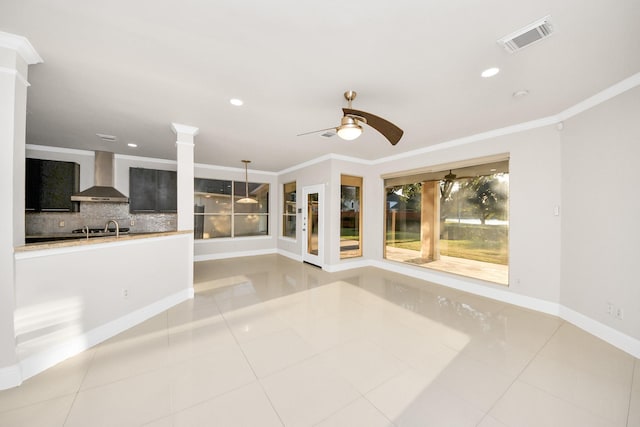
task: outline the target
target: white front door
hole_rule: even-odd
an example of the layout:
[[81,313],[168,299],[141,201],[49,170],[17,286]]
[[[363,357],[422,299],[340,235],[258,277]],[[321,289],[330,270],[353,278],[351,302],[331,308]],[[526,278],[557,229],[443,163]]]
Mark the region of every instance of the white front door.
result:
[[317,266],[322,268],[324,257],[323,245],[324,235],[324,220],[323,209],[324,189],[324,185],[315,185],[313,186],[303,187],[302,236],[303,261]]

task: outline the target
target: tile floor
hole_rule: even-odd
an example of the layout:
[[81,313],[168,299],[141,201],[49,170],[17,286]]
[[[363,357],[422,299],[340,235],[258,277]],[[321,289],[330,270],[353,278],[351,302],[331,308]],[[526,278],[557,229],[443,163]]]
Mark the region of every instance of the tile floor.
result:
[[184,426],[479,426],[483,427],[562,426],[640,426],[640,361],[556,318],[372,268],[332,274],[274,255],[197,263],[195,267],[196,297],[23,383],[19,388],[0,392],[0,426],[147,426],[151,427]]

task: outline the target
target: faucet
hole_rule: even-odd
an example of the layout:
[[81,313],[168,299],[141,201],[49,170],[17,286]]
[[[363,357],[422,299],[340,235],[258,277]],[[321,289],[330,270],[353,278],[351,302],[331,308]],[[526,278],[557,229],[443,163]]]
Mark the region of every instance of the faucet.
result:
[[112,219],[108,221],[107,222],[105,226],[104,232],[108,232],[109,228],[109,226],[112,222],[115,225],[116,229],[116,238],[119,237],[119,225],[117,221]]
[[87,241],[89,238],[89,227],[90,226],[86,225],[82,228],[82,232],[86,234]]

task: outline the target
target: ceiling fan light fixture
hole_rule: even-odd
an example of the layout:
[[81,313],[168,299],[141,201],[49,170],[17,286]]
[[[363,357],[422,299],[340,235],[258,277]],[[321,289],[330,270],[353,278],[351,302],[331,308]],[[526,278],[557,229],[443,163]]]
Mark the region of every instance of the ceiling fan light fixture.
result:
[[351,109],[352,102],[357,96],[356,91],[346,91],[344,97],[348,103],[348,108],[342,108],[343,114],[340,126],[328,128],[297,134],[300,136],[323,132],[325,137],[332,136],[326,131],[335,131],[341,139],[350,141],[356,139],[362,134],[363,130],[362,124],[366,124],[380,133],[394,146],[398,143],[404,133],[402,129],[385,119],[370,113],[364,111]]
[[357,138],[361,135],[363,131],[362,127],[358,124],[356,119],[351,117],[345,116],[341,120],[341,125],[337,129],[337,133],[339,137],[345,140],[353,140]]

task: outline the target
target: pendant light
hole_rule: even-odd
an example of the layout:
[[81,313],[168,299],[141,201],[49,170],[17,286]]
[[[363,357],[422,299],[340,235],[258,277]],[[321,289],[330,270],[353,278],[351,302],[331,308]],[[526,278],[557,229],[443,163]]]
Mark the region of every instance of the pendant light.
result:
[[452,169],[451,171],[450,169],[449,174],[445,175],[444,179],[442,182],[441,187],[441,191],[442,199],[444,200],[448,199],[451,193],[456,175],[452,173]]
[[248,160],[241,160],[245,165],[245,197],[238,200],[237,203],[244,204],[251,204],[258,203],[258,201],[254,199],[249,197],[248,186],[248,164],[252,161]]

